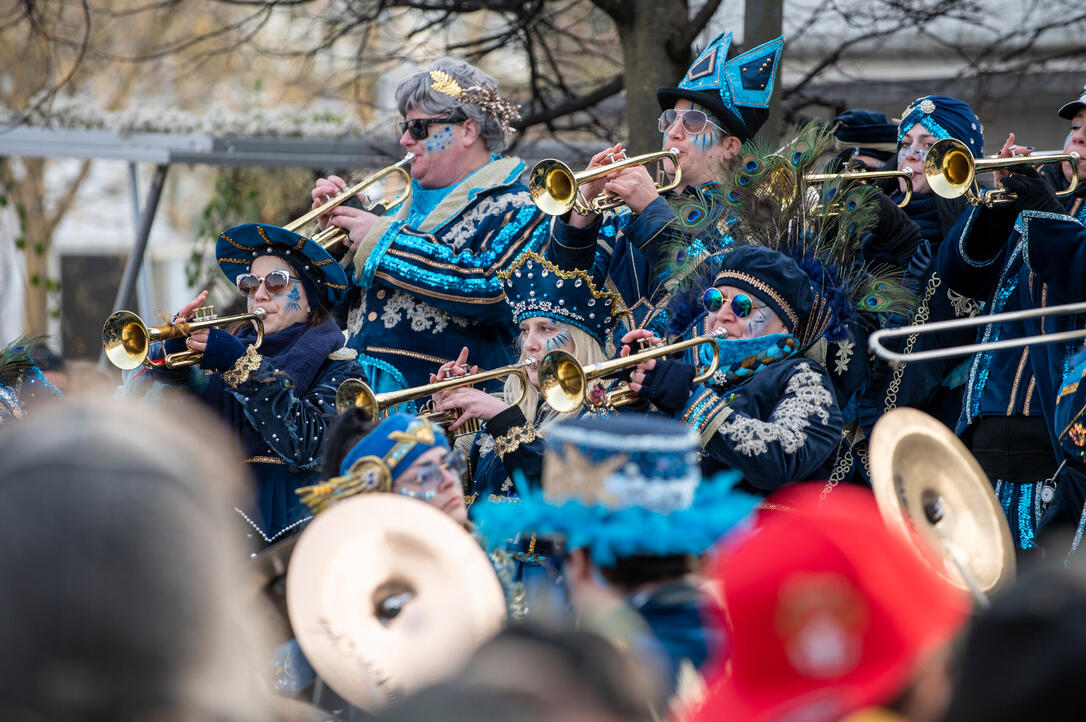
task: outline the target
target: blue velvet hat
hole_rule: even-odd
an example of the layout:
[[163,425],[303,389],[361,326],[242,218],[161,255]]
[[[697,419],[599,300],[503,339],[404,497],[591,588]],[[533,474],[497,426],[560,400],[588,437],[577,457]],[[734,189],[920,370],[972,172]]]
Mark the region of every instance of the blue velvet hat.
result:
[[899,143],[912,126],[918,123],[927,129],[930,134],[938,139],[953,137],[965,143],[977,159],[983,155],[983,127],[970,106],[963,101],[951,97],[930,95],[915,100],[905,109],[898,127],[897,139]]
[[314,298],[328,307],[334,307],[346,293],[348,281],[345,271],[339,263],[317,243],[303,236],[274,225],[254,223],[246,223],[228,229],[220,235],[216,245],[216,258],[222,272],[232,281],[240,274],[248,272],[253,260],[260,255],[277,255],[287,261],[301,277],[312,306]]
[[783,36],[753,48],[727,61],[727,55],[733,35],[729,32],[719,34],[696,59],[677,88],[661,88],[657,90],[657,98],[663,110],[673,107],[677,100],[686,99],[698,104],[710,111],[730,133],[745,141],[753,138],[768,117],[768,110],[783,47]]
[[509,268],[498,273],[516,324],[527,318],[542,316],[580,328],[605,347],[620,317],[627,313],[619,294],[597,289],[590,276],[580,269],[564,270],[534,252],[529,251],[518,257]]
[[862,154],[872,156],[884,161],[888,159],[896,153],[898,127],[888,119],[886,115],[875,111],[860,109],[851,109],[843,112],[834,119],[832,126],[838,148],[857,146]]
[[758,501],[731,488],[740,475],[733,471],[702,483],[698,459],[699,438],[696,430],[669,418],[620,415],[606,418],[592,416],[555,423],[549,430],[541,490],[521,489],[519,505],[488,502],[475,505],[475,517],[479,530],[492,546],[498,546],[522,533],[561,536],[569,549],[585,547],[596,563],[607,567],[618,558],[637,555],[699,554],[748,516]]

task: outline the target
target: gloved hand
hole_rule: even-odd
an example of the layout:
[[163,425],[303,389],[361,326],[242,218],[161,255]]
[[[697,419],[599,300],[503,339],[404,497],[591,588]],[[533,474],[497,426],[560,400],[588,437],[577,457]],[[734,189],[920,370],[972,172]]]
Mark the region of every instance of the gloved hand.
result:
[[1023,210],[1033,210],[1054,213],[1063,213],[1063,209],[1051,186],[1032,166],[1025,165],[1013,168],[1011,174],[1002,180],[1001,184],[1006,190],[1015,194],[1018,198],[1008,205],[1016,207],[1019,214]]
[[667,414],[673,415],[683,407],[689,398],[692,388],[692,381],[697,372],[694,366],[680,361],[664,359],[657,360],[654,368],[646,372],[639,394]]
[[235,337],[227,332],[216,327],[209,328],[206,349],[200,360],[200,368],[207,370],[220,371],[231,369],[245,352],[245,345]]
[[865,260],[872,263],[888,264],[904,268],[907,265],[922,237],[920,229],[903,210],[885,194],[880,192],[875,195],[879,207],[877,224],[863,243],[863,253]]

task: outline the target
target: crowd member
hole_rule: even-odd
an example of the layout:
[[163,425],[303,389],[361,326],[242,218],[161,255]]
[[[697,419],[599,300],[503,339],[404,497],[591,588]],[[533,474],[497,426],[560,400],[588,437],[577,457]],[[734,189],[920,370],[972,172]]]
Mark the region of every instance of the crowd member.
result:
[[968,597],[932,572],[933,557],[924,560],[915,548],[886,528],[869,491],[845,487],[821,504],[814,495],[784,493],[775,499],[787,512],[768,512],[751,532],[734,535],[722,544],[713,574],[723,593],[719,616],[729,641],[724,652],[707,666],[708,698],[692,718],[698,722],[723,719],[764,720],[800,719],[810,722],[869,719],[938,722],[949,700],[949,646],[969,614]]
[[[644,165],[630,167],[583,186],[580,194],[589,200],[604,189],[620,197],[630,212],[585,215],[573,210],[567,220],[555,219],[548,254],[562,268],[592,269],[597,284],[613,283],[641,328],[653,324],[654,314],[643,305],[662,301],[674,267],[729,242],[724,229],[728,214],[723,204],[719,185],[736,163],[743,143],[753,138],[768,117],[768,110],[783,46],[783,36],[727,60],[732,34],[720,33],[697,58],[676,88],[658,88],[657,97],[662,111],[659,121],[663,150],[675,150],[681,171],[680,191],[661,194]],[[594,155],[588,168],[600,166],[625,153],[620,144]]]
[[230,507],[243,491],[243,471],[226,439],[229,432],[204,410],[168,397],[152,410],[104,397],[66,401],[38,411],[0,433],[0,514],[3,543],[0,561],[3,579],[0,644],[11,659],[0,676],[0,717],[9,720],[273,720],[267,693],[256,684],[263,645],[256,616],[244,607],[237,565],[245,553],[233,530]]
[[62,392],[44,375],[37,359],[40,353],[39,342],[34,340],[18,339],[0,349],[0,425],[10,420],[17,420],[25,417],[29,407],[40,401],[59,396]]
[[832,122],[830,126],[835,138],[835,145],[839,151],[846,152],[847,158],[860,164],[867,170],[880,170],[887,162],[895,158],[898,150],[897,135],[897,125],[891,122],[885,114],[874,111],[861,109],[850,109],[839,114]]
[[613,418],[585,417],[554,424],[548,437],[542,489],[524,489],[519,505],[483,501],[476,513],[480,531],[492,546],[500,546],[524,532],[559,539],[567,555],[564,574],[573,607],[587,627],[604,632],[644,658],[660,661],[666,687],[674,693],[682,667],[700,667],[721,640],[700,619],[705,600],[699,588],[695,558],[745,518],[752,509],[755,498],[731,492],[729,483],[711,479],[703,482],[697,464],[698,437],[693,431],[669,419],[621,415]]
[[1069,163],[1062,163],[1058,165],[1045,165],[1042,172],[1058,191],[1064,191],[1068,188],[1073,173],[1078,175],[1078,190],[1064,202],[1064,208],[1066,213],[1086,222],[1086,205],[1083,201],[1086,196],[1086,86],[1081,96],[1063,105],[1058,112],[1059,117],[1069,121],[1069,130],[1062,149],[1063,154],[1077,153],[1080,158],[1074,167]]
[[[1079,469],[1060,465],[1056,397],[1079,343],[1073,341],[977,353],[967,364],[963,404],[956,428],[992,482],[1007,515],[1018,549],[1034,549],[1038,527],[1049,510],[1054,523],[1075,523],[1081,513],[1083,477]],[[1081,211],[1082,197],[1059,201],[1046,181],[1029,166],[1018,166],[1000,184],[1015,194],[1014,200],[989,207],[976,207],[963,215],[939,253],[938,270],[948,288],[965,295],[986,300],[988,313],[1041,308],[1085,300],[1081,280],[1086,270],[1083,243],[1086,239],[1086,225],[1068,213]],[[988,341],[1080,329],[1086,324],[1086,315],[1072,314],[983,325],[967,342]],[[1073,133],[1067,144],[1082,143],[1086,136]],[[1001,154],[1010,155],[1013,151],[1008,144]],[[1058,487],[1066,487],[1057,500]]]
[[[518,158],[500,156],[512,131],[510,123],[520,117],[514,106],[498,95],[496,80],[466,62],[441,57],[427,70],[413,73],[399,83],[395,96],[403,118],[400,144],[411,153],[411,197],[384,216],[344,205],[332,211],[330,222],[349,231],[352,250],[343,258],[353,285],[346,301],[348,345],[356,350],[376,392],[419,386],[461,347],[471,344],[477,361],[490,368],[510,363],[509,350],[515,333],[496,274],[524,251],[541,249],[546,231],[524,185],[518,180],[525,166]],[[346,186],[343,180],[335,176],[319,180],[313,192],[314,208]]]
[[[555,349],[570,352],[583,366],[608,359],[606,349],[613,348],[609,337],[623,311],[621,300],[617,294],[597,289],[590,277],[582,270],[563,271],[541,256],[530,252],[523,255],[508,269],[500,274],[514,321],[520,327],[518,363],[533,359],[537,363],[524,369],[530,385],[525,389],[517,376],[511,375],[507,381],[502,399],[467,385],[435,394],[436,411],[462,411],[453,431],[470,418],[482,419],[485,427],[476,437],[469,455],[473,496],[515,497],[513,475],[520,472],[527,483],[538,486],[540,477],[546,430],[561,415],[549,406],[539,391],[539,364],[547,353]],[[466,348],[456,362],[442,366],[434,380],[468,373],[467,359],[470,352]],[[507,403],[524,395],[518,404]]]
[[[311,517],[294,490],[312,483],[319,477],[325,429],[335,415],[335,394],[341,381],[364,374],[354,360],[356,353],[344,347],[344,336],[329,313],[346,290],[346,277],[341,267],[316,242],[272,225],[246,224],[226,230],[218,240],[215,253],[221,269],[247,299],[247,310],[264,309],[262,344],[255,346],[255,329],[247,326],[235,335],[217,327],[195,331],[182,342],[191,351],[202,353],[197,367],[143,370],[128,378],[129,391],[135,394],[142,381],[152,380],[180,387],[208,404],[237,436],[245,459],[257,482],[253,500],[238,511],[264,542],[270,543],[297,529]],[[178,312],[176,319],[186,320],[207,298],[206,290]],[[166,341],[165,352],[174,352],[174,341]]]

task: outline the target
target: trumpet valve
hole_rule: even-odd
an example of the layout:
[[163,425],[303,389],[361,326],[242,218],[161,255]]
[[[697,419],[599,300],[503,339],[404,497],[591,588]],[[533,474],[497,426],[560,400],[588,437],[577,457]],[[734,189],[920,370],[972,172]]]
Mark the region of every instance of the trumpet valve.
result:
[[194,309],[192,320],[195,321],[204,321],[216,318],[216,314],[212,305],[200,307]]

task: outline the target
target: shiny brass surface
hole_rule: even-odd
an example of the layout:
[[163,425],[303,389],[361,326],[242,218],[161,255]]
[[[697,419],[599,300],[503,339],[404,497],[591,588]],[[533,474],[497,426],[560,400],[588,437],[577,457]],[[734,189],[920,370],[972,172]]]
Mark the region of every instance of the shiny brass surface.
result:
[[613,193],[604,192],[589,201],[580,197],[580,186],[587,182],[600,178],[621,169],[671,159],[675,167],[675,173],[671,183],[655,185],[659,193],[678,187],[681,182],[682,174],[678,159],[678,150],[671,149],[666,151],[658,151],[616,161],[607,165],[576,172],[563,162],[555,159],[542,160],[533,166],[528,179],[529,192],[537,206],[547,215],[562,215],[574,209],[585,215],[624,205],[624,201]]
[[[975,159],[966,144],[954,138],[944,138],[934,143],[927,153],[924,164],[924,173],[933,192],[945,198],[956,198],[964,195],[971,204],[990,206],[1015,200],[1015,195],[1002,189],[992,189],[981,193],[976,185],[975,174],[1025,165],[1039,165],[1068,162],[1076,169],[1079,158],[1077,153],[1065,154],[1061,153],[1041,154],[1008,158],[987,158]],[[1072,172],[1069,188],[1057,193],[1057,197],[1066,197],[1075,193],[1078,183],[1077,173]]]
[[873,181],[894,178],[906,181],[906,189],[903,199],[896,204],[902,208],[910,202],[913,190],[912,182],[913,172],[910,168],[903,170],[869,171],[849,171],[832,174],[828,173],[808,174],[804,176],[804,181],[809,185],[817,185],[841,181],[842,183],[851,182],[867,183]]
[[258,308],[253,312],[218,318],[211,313],[211,307],[196,309],[197,320],[173,322],[159,326],[147,326],[136,313],[124,310],[113,313],[105,321],[102,333],[102,343],[107,357],[113,365],[123,370],[132,370],[144,364],[155,367],[176,368],[196,364],[203,354],[188,350],[166,355],[160,360],[148,360],[150,345],[155,342],[190,336],[196,330],[227,325],[241,321],[251,321],[258,333],[254,344],[258,349],[263,339],[263,319],[266,314],[263,308]]

